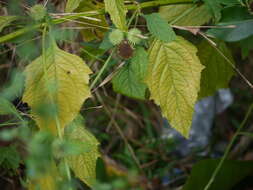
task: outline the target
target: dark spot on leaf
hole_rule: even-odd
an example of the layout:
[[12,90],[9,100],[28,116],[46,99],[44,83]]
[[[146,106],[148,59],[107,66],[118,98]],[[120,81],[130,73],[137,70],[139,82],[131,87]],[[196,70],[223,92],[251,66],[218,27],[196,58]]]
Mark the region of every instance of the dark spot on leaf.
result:
[[67,71],[67,74],[71,74],[71,72],[69,71]]

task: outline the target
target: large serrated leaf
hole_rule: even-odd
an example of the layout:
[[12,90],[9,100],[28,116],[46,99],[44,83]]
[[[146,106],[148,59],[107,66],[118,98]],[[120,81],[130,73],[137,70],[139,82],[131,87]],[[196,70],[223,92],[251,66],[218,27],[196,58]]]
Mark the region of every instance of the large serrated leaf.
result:
[[201,71],[205,68],[201,65],[197,55],[196,57],[197,49],[192,44],[181,37],[177,37],[175,41],[168,43],[164,43],[158,40],[154,41],[149,50],[149,62],[146,80],[145,79],[151,94],[150,98],[154,100],[156,104],[160,106],[164,117],[168,119],[172,127],[179,131],[184,136],[188,138],[194,110],[194,106],[197,100],[200,85]]
[[127,30],[127,26],[126,17],[127,9],[126,9],[124,4],[124,0],[104,0],[105,5],[105,9],[110,15],[111,19],[117,28],[118,28],[124,31]]
[[143,80],[146,74],[147,67],[148,63],[148,57],[147,53],[144,48],[139,47],[136,50],[133,58],[132,58],[130,63],[126,63],[113,79],[113,89],[117,92],[121,93],[127,96],[139,99],[145,99],[145,94],[147,87]]
[[7,26],[12,22],[18,18],[19,17],[13,16],[0,16],[0,33],[3,29],[3,28]]
[[70,140],[78,140],[83,142],[89,144],[90,150],[90,151],[83,153],[79,155],[70,156],[66,159],[70,167],[78,178],[88,185],[91,186],[93,185],[96,179],[96,163],[97,159],[100,155],[98,149],[99,142],[97,140],[87,129],[85,129],[81,121],[77,118],[67,129],[66,133],[66,137]]
[[[56,134],[56,124],[61,126],[63,128],[76,117],[83,103],[90,95],[90,91],[88,86],[89,80],[89,75],[91,71],[81,58],[77,56],[61,50],[55,44],[46,50],[46,53],[35,60],[25,69],[26,80],[25,85],[25,91],[23,97],[23,101],[28,103],[31,108],[37,123],[40,128],[47,128]],[[53,111],[53,107],[57,110],[53,113],[48,113]],[[41,114],[41,109],[46,111]],[[58,118],[59,122],[55,119]]]
[[[197,7],[191,4],[185,4],[179,5],[181,4],[178,5],[172,5],[164,6],[160,7],[159,12],[160,13],[162,18],[163,18],[169,22],[176,21],[172,24],[176,25],[183,26],[200,26],[209,22],[212,17],[211,13],[208,10],[205,4]],[[185,16],[180,16],[183,15]]]
[[161,17],[159,13],[152,13],[152,14],[144,16],[147,22],[147,26],[152,35],[154,35],[156,38],[165,42],[170,42],[176,39],[176,35],[173,30],[171,26],[166,22],[166,20]]
[[[228,48],[227,48],[225,43],[220,41],[216,41],[217,46],[218,50],[212,46],[205,40],[199,44],[198,49],[198,55],[200,60],[202,64],[206,67],[202,73],[201,80],[201,88],[199,94],[199,98],[203,98],[204,97],[213,95],[218,89],[223,88],[227,88],[230,80],[234,74],[233,68],[232,67],[224,57],[225,56],[229,59],[232,64],[234,64],[234,59],[233,61],[232,55]],[[223,54],[224,56],[222,56],[218,51],[220,50]]]

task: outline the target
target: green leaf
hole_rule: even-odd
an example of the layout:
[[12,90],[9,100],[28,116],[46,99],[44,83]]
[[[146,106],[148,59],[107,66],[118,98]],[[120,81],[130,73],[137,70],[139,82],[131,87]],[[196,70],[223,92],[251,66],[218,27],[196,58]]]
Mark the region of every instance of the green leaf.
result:
[[117,92],[130,97],[140,99],[145,99],[145,94],[147,87],[145,83],[143,81],[146,74],[148,63],[148,55],[146,51],[142,47],[138,47],[135,52],[134,57],[132,58],[130,63],[126,63],[113,79],[112,84],[113,82],[113,89]]
[[176,40],[170,43],[164,43],[158,40],[154,41],[149,50],[149,62],[146,80],[146,84],[147,84],[151,94],[150,98],[154,100],[156,104],[160,106],[162,111],[163,116],[167,118],[172,126],[184,136],[188,138],[195,105],[200,87],[201,71],[205,68],[201,64],[197,56],[196,57],[197,49],[192,44],[181,37],[178,36]]
[[11,25],[9,24],[17,19],[17,17],[15,16],[0,16],[0,32],[2,32],[3,28],[9,25]]
[[[207,190],[230,190],[235,185],[247,176],[251,175],[253,171],[253,162],[251,161],[240,161],[226,160],[223,164],[221,169],[210,188]],[[210,179],[212,174],[217,166],[220,160],[217,160],[209,159],[207,160],[203,160],[194,165],[193,170],[192,168],[191,174],[182,190],[203,190]]]
[[40,56],[29,65],[25,70],[26,79],[25,84],[25,91],[23,97],[23,101],[28,103],[31,108],[37,123],[40,128],[45,128],[49,129],[56,134],[56,125],[58,122],[56,118],[59,120],[59,125],[63,128],[76,117],[83,103],[90,95],[90,91],[88,86],[89,80],[89,75],[91,71],[81,58],[75,55],[71,54],[59,49],[56,44],[55,44],[46,50],[45,55]]
[[220,20],[221,16],[221,13],[222,7],[219,1],[220,0],[203,0],[208,9],[215,19],[216,22]]
[[[212,46],[205,40],[204,40],[199,44],[198,49],[198,55],[201,62],[205,67],[205,68],[202,73],[201,78],[201,86],[199,94],[199,98],[201,98],[209,96],[214,95],[217,90],[223,88],[228,88],[228,85],[230,80],[234,74],[233,68],[232,67],[224,57]],[[217,46],[218,49],[230,60],[232,64],[235,64],[231,53],[229,49],[227,48],[225,43],[217,40],[216,42]]]
[[253,35],[245,39],[240,41],[239,44],[241,48],[242,59],[243,58],[244,60],[248,55],[249,57],[249,53],[252,49],[253,51]]
[[207,32],[207,34],[213,36],[217,38],[228,42],[232,42],[239,41],[253,35],[253,20],[251,20],[253,19],[249,20],[234,22],[222,23],[218,25],[221,26],[228,26],[232,25],[236,26],[232,28],[217,28],[209,29]]
[[19,166],[20,159],[20,155],[19,154],[14,146],[11,146],[7,147],[0,147],[0,165],[3,165],[1,166],[7,169],[11,169],[16,170]]
[[15,107],[11,102],[4,98],[0,96],[0,115],[6,115],[11,114],[18,115],[18,112]]
[[159,13],[152,13],[152,14],[144,16],[147,22],[147,26],[149,31],[150,31],[152,35],[154,35],[156,38],[165,42],[170,42],[176,39],[176,35],[171,27],[167,22],[166,20],[161,17]]
[[65,12],[73,12],[77,7],[78,9],[78,7],[82,0],[68,0],[66,4]]
[[90,145],[90,151],[88,151],[79,155],[76,155],[67,157],[67,161],[70,167],[78,178],[88,185],[91,186],[93,185],[96,179],[96,162],[98,158],[100,155],[98,149],[99,142],[97,140],[88,130],[84,128],[83,122],[81,117],[79,117],[70,124],[67,129],[66,133],[66,137],[70,140],[77,140],[81,141]]
[[[159,12],[162,18],[163,18],[169,22],[174,22],[173,24],[180,26],[200,26],[209,22],[212,17],[212,16],[205,5],[197,6],[197,7],[191,4],[185,4],[179,5],[181,4],[177,5],[172,5],[164,6],[160,7]],[[186,14],[185,15],[181,17],[182,14]]]
[[105,9],[110,15],[111,19],[117,28],[123,30],[123,31],[127,30],[127,26],[126,17],[127,10],[124,4],[124,0],[104,0],[105,5]]

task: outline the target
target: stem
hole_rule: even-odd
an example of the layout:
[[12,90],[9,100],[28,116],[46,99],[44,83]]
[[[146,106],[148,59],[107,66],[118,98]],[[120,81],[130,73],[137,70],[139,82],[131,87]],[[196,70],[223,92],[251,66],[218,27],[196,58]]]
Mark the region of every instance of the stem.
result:
[[236,131],[236,132],[230,142],[226,149],[224,154],[218,165],[212,175],[209,181],[205,187],[204,190],[208,190],[214,181],[216,177],[217,176],[219,171],[220,171],[222,166],[228,155],[235,141],[238,136],[239,134],[240,136],[240,132],[246,123],[252,111],[253,107],[253,102],[248,109],[248,110],[242,122]]
[[[137,5],[126,5],[126,8],[129,10],[133,10],[141,8],[155,7],[158,6],[167,5],[180,4],[184,4],[193,3],[193,1],[191,0],[155,0],[153,1],[141,3]],[[52,24],[59,24],[70,21],[68,19],[75,20],[83,16],[94,16],[102,14],[105,14],[105,9],[103,8],[95,11],[93,11],[80,13],[69,15],[64,16],[61,18],[57,18],[52,20]],[[31,31],[35,29],[37,29],[41,27],[44,27],[46,23],[41,23],[43,24],[38,24],[20,29],[13,32],[4,36],[0,37],[0,43],[3,43],[8,41],[21,35]]]
[[103,66],[100,70],[96,77],[92,83],[90,87],[91,90],[93,88],[100,77],[101,76],[108,65],[108,63],[109,63],[114,52],[114,50],[113,50],[110,55],[107,59]]

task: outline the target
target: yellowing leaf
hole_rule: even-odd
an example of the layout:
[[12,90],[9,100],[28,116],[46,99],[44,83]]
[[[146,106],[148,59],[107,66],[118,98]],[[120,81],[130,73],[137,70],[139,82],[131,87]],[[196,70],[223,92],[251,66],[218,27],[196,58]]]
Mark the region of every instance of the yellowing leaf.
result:
[[65,12],[73,12],[79,5],[82,0],[68,0],[66,5]]
[[127,30],[126,17],[127,9],[126,9],[124,4],[124,0],[104,0],[105,4],[105,10],[109,13],[112,20],[116,27],[122,30]]
[[[83,30],[81,30],[81,33],[83,37],[84,41],[91,41],[97,39],[101,39],[104,37],[104,33],[107,31],[108,25],[104,14],[100,14],[100,15],[93,16],[94,20],[93,20],[82,18],[81,18],[78,20],[82,22],[82,25],[80,22],[80,26],[86,28]],[[97,0],[84,0],[86,1],[82,1],[79,6],[76,10],[75,12],[83,12],[92,11],[103,8],[103,3],[102,3]]]
[[[83,103],[90,95],[90,91],[88,86],[89,80],[89,75],[91,71],[81,58],[61,50],[54,44],[52,47],[47,49],[45,55],[40,56],[29,65],[25,70],[26,79],[25,86],[25,91],[23,97],[23,101],[28,103],[31,109],[37,123],[40,128],[48,129],[55,133],[56,133],[56,125],[59,121],[60,126],[63,128],[76,117]],[[57,122],[56,116],[58,120]]]
[[[201,89],[199,93],[199,98],[201,98],[213,95],[219,89],[223,88],[227,88],[230,80],[234,74],[233,68],[232,67],[224,57],[212,46],[205,40],[203,41],[202,41],[198,47],[199,50],[198,53],[199,58],[202,64],[206,67],[202,73],[201,80]],[[225,43],[221,41],[216,41],[217,47],[230,61],[233,64],[235,64],[231,53],[229,49],[227,48]]]
[[201,72],[204,67],[200,63],[198,57],[196,56],[197,50],[193,45],[181,37],[177,37],[175,41],[168,43],[164,43],[157,40],[154,41],[149,50],[149,62],[146,80],[146,84],[147,84],[151,94],[150,98],[154,100],[156,104],[160,106],[164,117],[168,119],[172,127],[179,131],[183,136],[188,137],[195,105],[200,87],[200,82]]
[[56,166],[54,162],[53,161],[49,167],[48,165],[48,169],[49,171],[38,178],[33,180],[29,181],[28,186],[28,190],[58,190],[57,184],[57,180],[59,180],[60,176]]
[[89,152],[86,152],[79,155],[70,156],[66,159],[70,167],[73,171],[76,176],[77,177],[89,186],[93,185],[96,179],[96,163],[97,159],[100,155],[98,149],[99,142],[97,140],[87,129],[85,129],[81,121],[77,119],[66,129],[70,129],[70,130],[66,132],[66,135],[69,140],[78,140],[88,144],[91,147]]
[[195,7],[194,5],[190,4],[179,4],[177,5],[172,5],[164,6],[160,7],[159,13],[161,14],[161,17],[165,19],[169,22],[175,21],[173,24],[181,26],[199,26],[208,23],[212,17],[212,15],[208,10],[206,6],[207,5],[203,5]]

